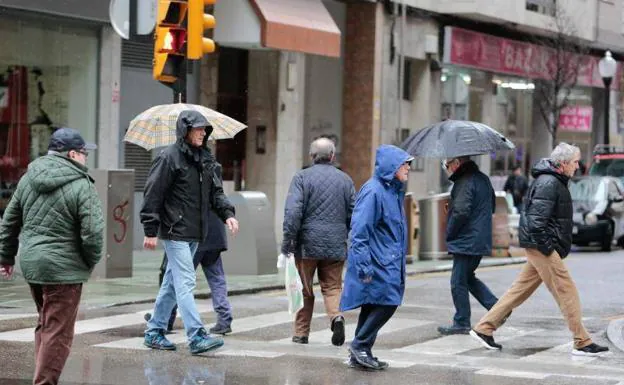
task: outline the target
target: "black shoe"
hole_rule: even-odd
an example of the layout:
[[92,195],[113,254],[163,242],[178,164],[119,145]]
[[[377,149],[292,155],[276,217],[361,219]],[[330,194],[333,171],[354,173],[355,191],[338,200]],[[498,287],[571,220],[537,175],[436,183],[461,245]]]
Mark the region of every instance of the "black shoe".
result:
[[380,367],[381,370],[386,369],[390,366],[389,365],[387,362],[379,360],[377,357],[373,357],[374,360],[377,361],[377,362]]
[[359,365],[368,369],[375,370],[381,370],[386,369],[381,366],[379,362],[372,357],[368,355],[367,351],[360,351],[349,348],[349,353],[350,351],[351,356]]
[[334,346],[343,346],[345,339],[345,321],[343,316],[338,316],[331,322],[331,330],[333,333],[331,341]]
[[[351,368],[364,371],[374,371],[377,369],[372,369],[361,365],[357,362],[353,354],[349,353],[348,366]],[[387,362],[378,360],[377,356],[372,358],[378,363],[380,369],[377,370],[382,370],[386,369],[390,366]]]
[[209,332],[212,334],[225,335],[232,332],[232,330],[230,326],[215,325],[215,326],[209,329]]
[[488,349],[493,350],[498,350],[502,349],[502,345],[495,343],[494,339],[492,336],[488,336],[484,334],[477,332],[473,329],[468,333],[472,336],[472,337],[481,343],[481,345]]
[[308,344],[308,337],[306,336],[293,336],[292,338],[292,342],[302,344]]
[[453,326],[455,325],[451,326],[441,326],[437,329],[440,334],[445,335],[468,335],[471,329],[468,327]]
[[582,356],[599,356],[609,351],[609,348],[605,346],[601,346],[594,343],[591,343],[591,344],[582,348],[577,349],[573,349],[572,352],[573,355]]

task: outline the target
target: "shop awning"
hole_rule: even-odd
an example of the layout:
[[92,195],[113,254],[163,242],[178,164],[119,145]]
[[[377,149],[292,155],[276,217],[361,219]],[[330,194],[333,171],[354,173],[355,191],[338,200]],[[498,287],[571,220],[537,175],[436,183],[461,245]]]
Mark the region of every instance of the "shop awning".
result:
[[217,2],[215,6],[215,16],[217,20],[217,26],[215,30],[215,40],[221,45],[251,48],[266,48],[307,53],[333,57],[340,57],[341,32],[321,0],[229,0]]

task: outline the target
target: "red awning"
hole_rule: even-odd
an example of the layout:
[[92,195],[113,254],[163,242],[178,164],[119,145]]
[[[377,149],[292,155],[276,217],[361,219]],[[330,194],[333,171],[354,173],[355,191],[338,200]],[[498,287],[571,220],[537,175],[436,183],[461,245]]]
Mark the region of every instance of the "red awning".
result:
[[333,57],[340,57],[340,51],[341,33],[328,11],[320,0],[250,0],[261,22],[261,41],[263,46],[280,50],[295,51]]

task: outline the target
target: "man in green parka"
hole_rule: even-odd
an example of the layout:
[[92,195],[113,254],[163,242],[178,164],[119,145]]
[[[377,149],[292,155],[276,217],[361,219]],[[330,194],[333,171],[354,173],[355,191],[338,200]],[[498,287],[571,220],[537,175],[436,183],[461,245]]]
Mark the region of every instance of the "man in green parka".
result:
[[77,130],[62,128],[54,132],[50,140],[48,154],[33,161],[19,183],[5,212],[0,232],[0,277],[11,278],[19,245],[20,266],[24,277],[28,283],[39,314],[38,322],[35,331],[35,370],[33,385],[57,384],[72,344],[75,324],[83,283],[87,281],[94,267],[101,258],[104,226],[101,204],[86,165],[88,151],[97,148],[92,144],[87,144]]

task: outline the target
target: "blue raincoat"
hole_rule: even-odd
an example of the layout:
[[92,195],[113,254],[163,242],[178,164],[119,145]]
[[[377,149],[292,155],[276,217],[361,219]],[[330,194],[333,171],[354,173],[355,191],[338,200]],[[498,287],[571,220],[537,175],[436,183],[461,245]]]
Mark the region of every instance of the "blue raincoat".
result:
[[[377,150],[374,176],[364,184],[358,194],[351,222],[351,242],[347,259],[347,268],[340,306],[342,311],[353,309],[365,304],[400,306],[404,295],[407,240],[407,226],[403,203],[404,198],[403,185],[395,176],[400,166],[412,157],[406,152],[397,147],[389,145],[382,145]],[[369,283],[362,282],[367,277],[372,278]]]

